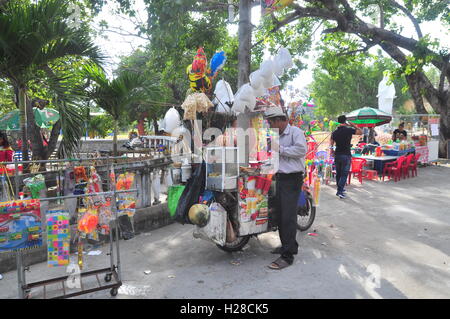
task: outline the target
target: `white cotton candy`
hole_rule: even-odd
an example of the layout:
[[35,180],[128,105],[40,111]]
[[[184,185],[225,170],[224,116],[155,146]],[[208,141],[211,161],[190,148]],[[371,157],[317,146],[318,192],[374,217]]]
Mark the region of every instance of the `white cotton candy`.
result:
[[170,133],[176,128],[180,126],[181,124],[180,116],[178,112],[175,108],[171,107],[173,108],[169,109],[165,115],[164,119],[165,125],[165,132]]
[[276,58],[284,69],[288,69],[293,67],[293,60],[291,55],[287,49],[283,47],[278,51]]
[[256,104],[256,97],[253,89],[248,82],[239,89],[235,96],[235,102],[234,100],[233,110],[237,113],[242,113],[245,111],[245,107],[248,107],[252,112]]
[[214,92],[215,96],[213,103],[218,106],[217,107],[217,112],[224,113],[228,113],[230,112],[230,108],[227,104],[232,104],[234,100],[234,96],[231,87],[228,82],[224,81],[225,80],[221,80],[217,82],[216,87]]
[[252,72],[249,77],[250,81],[250,86],[251,84],[252,88],[256,89],[262,86],[263,78],[263,77],[260,70],[255,70],[257,71]]
[[260,67],[260,71],[261,75],[265,78],[267,77],[271,77],[273,73],[273,67],[274,69],[273,61],[269,59],[270,60],[267,60],[263,61]]

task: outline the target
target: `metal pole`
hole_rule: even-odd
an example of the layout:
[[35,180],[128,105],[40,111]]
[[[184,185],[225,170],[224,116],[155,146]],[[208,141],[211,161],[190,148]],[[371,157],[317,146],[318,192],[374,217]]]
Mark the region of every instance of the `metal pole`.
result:
[[[22,253],[20,250],[16,251],[16,265],[17,269],[18,285],[18,294],[20,299],[24,299],[23,287],[25,284],[25,274],[23,268],[23,258]],[[14,198],[18,199],[19,189],[18,167],[17,158],[14,159],[15,171],[15,188],[16,192],[15,193]]]
[[[113,202],[112,200],[113,206],[113,210],[115,219],[116,241],[117,264],[117,267],[118,281],[122,282],[121,281],[121,273],[120,258],[119,239],[120,241],[119,235],[118,218],[117,207],[117,203],[116,188],[114,184],[113,186]],[[112,166],[114,170],[114,162]]]
[[[114,243],[114,239],[113,237],[112,230],[110,227],[109,231],[110,239],[110,265],[111,273],[114,269],[114,251],[113,247]],[[111,185],[110,176],[111,172],[109,164],[108,166],[107,186],[107,187],[110,192],[111,189]],[[111,199],[110,204],[111,209],[113,209],[113,202]],[[115,223],[117,223],[117,220],[115,220]],[[111,225],[111,221],[109,224]]]

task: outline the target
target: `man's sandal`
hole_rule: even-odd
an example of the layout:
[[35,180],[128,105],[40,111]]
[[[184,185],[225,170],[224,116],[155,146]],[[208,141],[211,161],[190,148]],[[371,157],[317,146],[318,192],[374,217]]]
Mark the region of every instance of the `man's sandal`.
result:
[[291,265],[291,263],[288,263],[284,258],[280,257],[273,262],[273,263],[268,266],[270,269],[279,270],[283,269]]

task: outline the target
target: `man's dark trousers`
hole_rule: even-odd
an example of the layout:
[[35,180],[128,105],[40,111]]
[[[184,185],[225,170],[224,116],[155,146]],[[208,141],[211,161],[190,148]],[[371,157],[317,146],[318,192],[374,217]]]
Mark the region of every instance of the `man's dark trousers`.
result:
[[279,234],[282,246],[281,249],[281,255],[290,265],[294,259],[293,255],[298,254],[298,244],[296,240],[297,228],[297,213],[298,201],[303,181],[303,173],[296,173],[286,174],[278,173],[276,176],[276,199]]
[[342,194],[344,190],[350,169],[352,157],[351,155],[336,155],[334,160],[336,169],[336,174],[337,192],[338,194]]

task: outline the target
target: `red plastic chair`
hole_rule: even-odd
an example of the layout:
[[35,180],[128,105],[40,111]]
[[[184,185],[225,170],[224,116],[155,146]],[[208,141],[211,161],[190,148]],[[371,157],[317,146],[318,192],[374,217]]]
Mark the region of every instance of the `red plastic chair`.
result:
[[396,162],[397,162],[390,170],[390,175],[393,176],[395,182],[399,181],[401,179],[403,162],[407,159],[406,158],[405,156],[401,156]]
[[382,179],[384,182],[386,175],[389,179],[389,181],[392,177],[392,171],[391,173],[392,168],[396,167],[398,166],[398,162],[401,157],[400,158],[394,161],[385,163],[383,167]]
[[420,156],[420,154],[415,154],[414,159],[410,164],[408,168],[408,170],[411,169],[412,177],[417,176],[417,167]]
[[409,172],[409,168],[414,157],[414,154],[411,154],[407,156],[405,161],[403,162],[402,167],[402,176],[403,178],[410,177]]
[[348,184],[350,184],[351,178],[353,173],[353,177],[356,176],[358,176],[358,178],[361,184],[362,184],[363,174],[363,167],[366,163],[367,161],[366,159],[356,158],[352,158],[351,167],[348,178]]

